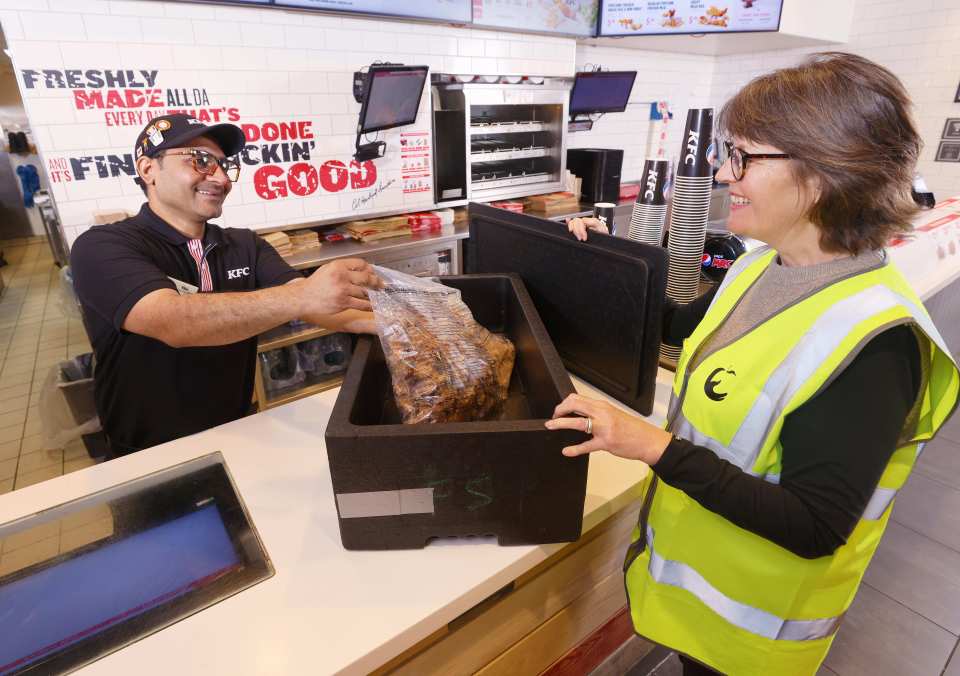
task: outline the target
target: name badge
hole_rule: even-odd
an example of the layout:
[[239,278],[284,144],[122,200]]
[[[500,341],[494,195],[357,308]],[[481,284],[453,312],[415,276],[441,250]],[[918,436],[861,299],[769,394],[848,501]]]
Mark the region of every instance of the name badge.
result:
[[184,295],[195,294],[199,291],[198,287],[169,276],[167,277],[174,283],[179,295]]

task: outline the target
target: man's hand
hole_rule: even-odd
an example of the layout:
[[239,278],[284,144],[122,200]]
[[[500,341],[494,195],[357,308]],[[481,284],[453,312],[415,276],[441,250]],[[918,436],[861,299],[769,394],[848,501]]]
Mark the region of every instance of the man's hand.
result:
[[366,294],[367,288],[380,288],[383,284],[364,260],[346,259],[332,262],[322,267],[308,278],[297,278],[284,285],[247,292],[202,293],[180,296],[175,290],[166,288],[153,291],[141,298],[127,314],[123,326],[125,330],[159,340],[174,348],[224,345],[244,340],[296,318],[337,331],[376,333],[376,326]]
[[380,288],[383,284],[367,262],[361,259],[342,259],[323,265],[306,279],[304,283],[296,285],[300,301],[299,317],[308,322],[320,324],[319,317],[337,314],[347,309],[369,311],[371,306],[366,294],[366,290]]

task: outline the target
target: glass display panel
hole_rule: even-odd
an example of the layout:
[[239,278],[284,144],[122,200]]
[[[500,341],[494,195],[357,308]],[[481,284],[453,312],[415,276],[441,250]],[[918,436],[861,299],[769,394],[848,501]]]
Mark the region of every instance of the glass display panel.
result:
[[96,659],[209,606],[274,574],[272,566],[245,512],[219,454],[213,454],[36,514],[0,527],[0,613],[5,629],[0,635],[0,674],[53,673],[70,670]]

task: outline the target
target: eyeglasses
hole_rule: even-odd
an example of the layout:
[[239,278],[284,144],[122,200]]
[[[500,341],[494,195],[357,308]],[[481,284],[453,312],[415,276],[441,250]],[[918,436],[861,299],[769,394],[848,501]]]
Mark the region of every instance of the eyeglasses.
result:
[[783,153],[766,153],[760,154],[748,153],[736,147],[731,142],[723,142],[730,160],[732,174],[735,180],[740,181],[744,174],[749,160],[754,159],[790,159],[791,155]]
[[215,174],[218,166],[222,169],[230,182],[237,182],[240,172],[240,163],[234,158],[219,158],[206,151],[198,149],[192,149],[181,151],[162,151],[156,157],[175,155],[190,156],[193,168],[199,173],[206,176],[211,176]]

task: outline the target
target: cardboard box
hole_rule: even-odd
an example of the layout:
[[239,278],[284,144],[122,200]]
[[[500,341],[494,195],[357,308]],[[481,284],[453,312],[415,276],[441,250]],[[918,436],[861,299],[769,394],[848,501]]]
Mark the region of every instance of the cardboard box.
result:
[[543,426],[558,403],[575,390],[522,282],[516,275],[445,276],[440,281],[459,290],[478,322],[493,332],[502,333],[515,343],[517,356],[504,415],[497,421],[401,425],[379,339],[365,336],[359,340],[330,419],[325,438],[343,545],[348,549],[404,549],[424,547],[432,537],[495,535],[501,545],[550,543],[576,540],[581,532],[588,463],[587,457],[567,458],[560,453],[563,447],[583,442],[587,436],[577,431],[549,431]]
[[120,210],[108,210],[106,211],[95,211],[93,215],[94,225],[98,225],[109,224],[121,221],[129,217],[129,215],[126,211]]

